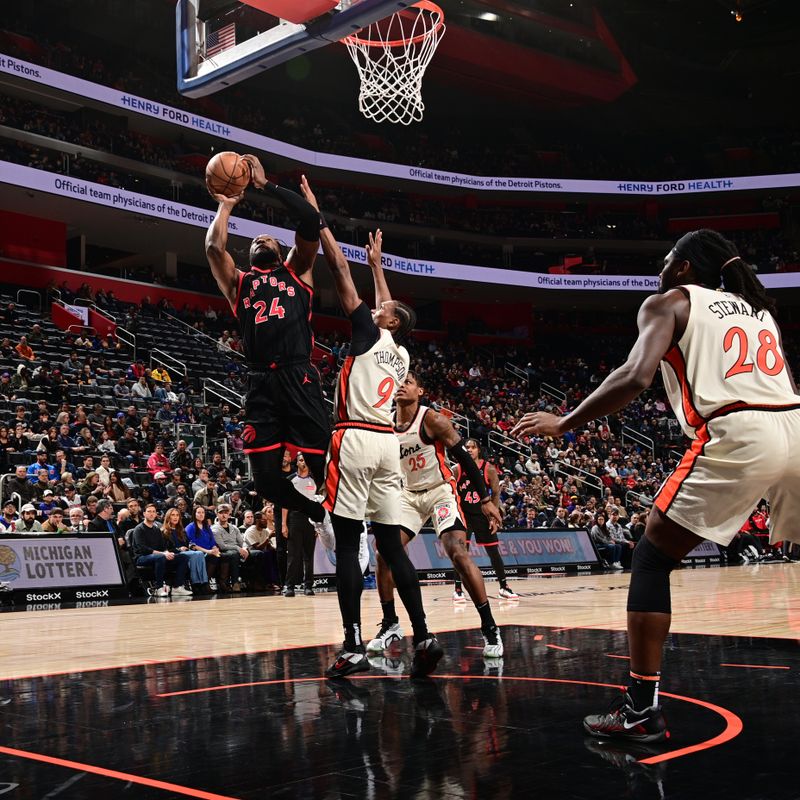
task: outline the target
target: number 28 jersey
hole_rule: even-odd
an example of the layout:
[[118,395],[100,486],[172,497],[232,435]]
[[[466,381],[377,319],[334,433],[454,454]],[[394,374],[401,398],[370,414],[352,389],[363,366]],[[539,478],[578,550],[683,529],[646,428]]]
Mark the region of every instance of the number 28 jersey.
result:
[[300,279],[287,263],[275,268],[263,269],[253,267],[247,272],[239,272],[239,283],[234,313],[239,323],[245,355],[251,367],[275,368],[291,364],[305,363],[310,360],[314,337],[311,325],[313,289]]
[[409,368],[410,358],[406,348],[397,344],[389,331],[380,328],[377,340],[365,353],[347,356],[337,382],[335,402],[335,423],[366,423],[386,428],[393,432],[392,402],[397,389],[404,381]]
[[787,368],[777,324],[767,310],[757,311],[738,295],[694,285],[681,287],[688,291],[691,306],[686,328],[679,341],[663,357],[661,367],[665,386],[670,403],[685,433],[694,439],[697,431],[711,416],[729,407],[779,407],[798,404],[798,397],[794,392]]

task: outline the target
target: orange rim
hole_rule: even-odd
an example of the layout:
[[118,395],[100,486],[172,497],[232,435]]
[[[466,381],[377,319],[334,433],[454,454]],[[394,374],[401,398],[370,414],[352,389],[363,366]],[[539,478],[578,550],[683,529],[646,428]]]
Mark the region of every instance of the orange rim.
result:
[[384,47],[395,48],[410,44],[416,44],[423,41],[434,33],[438,32],[444,26],[444,13],[440,6],[430,0],[420,0],[399,12],[394,12],[401,14],[415,8],[421,11],[426,11],[439,15],[439,20],[434,28],[410,39],[400,39],[385,41],[359,38],[358,33],[344,37],[341,41],[348,44],[372,47]]

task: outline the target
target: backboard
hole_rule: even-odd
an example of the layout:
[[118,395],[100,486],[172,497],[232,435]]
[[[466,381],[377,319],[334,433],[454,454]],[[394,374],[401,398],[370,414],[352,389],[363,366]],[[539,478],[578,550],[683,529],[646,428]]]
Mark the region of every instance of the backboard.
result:
[[[251,77],[296,57],[342,39],[383,18],[412,5],[413,0],[288,0],[178,0],[176,11],[177,87],[180,93],[192,97],[205,96]],[[279,13],[290,15],[293,21],[279,17]]]

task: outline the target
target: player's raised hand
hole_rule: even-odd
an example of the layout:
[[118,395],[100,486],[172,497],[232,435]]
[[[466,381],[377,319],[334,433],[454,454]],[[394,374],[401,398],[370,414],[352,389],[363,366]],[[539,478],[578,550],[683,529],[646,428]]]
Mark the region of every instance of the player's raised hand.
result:
[[319,206],[316,198],[305,175],[302,174],[300,184],[301,193],[305,200],[319,212]]
[[251,172],[251,183],[257,188],[263,188],[268,182],[264,168],[259,159],[255,156],[251,154],[244,154],[241,158],[249,164]]
[[481,510],[489,523],[491,532],[494,533],[502,526],[502,518],[496,505],[492,502],[483,502],[481,505]]
[[517,437],[537,434],[545,436],[555,436],[562,435],[565,431],[563,424],[564,418],[545,412],[530,412],[522,417],[512,430],[511,435]]
[[244,192],[231,197],[212,192],[209,187],[209,192],[214,200],[219,203],[221,207],[225,207],[229,211],[233,209],[244,197]]
[[377,228],[375,235],[370,232],[369,235],[369,239],[365,249],[368,263],[372,267],[377,267],[381,266],[382,240],[382,231]]

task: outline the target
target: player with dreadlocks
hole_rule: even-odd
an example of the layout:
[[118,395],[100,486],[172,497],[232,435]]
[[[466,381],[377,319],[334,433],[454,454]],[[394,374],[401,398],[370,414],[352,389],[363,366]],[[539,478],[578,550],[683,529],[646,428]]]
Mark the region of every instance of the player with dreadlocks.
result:
[[800,529],[795,525],[800,511],[800,401],[783,349],[780,331],[774,319],[775,304],[734,244],[716,232],[705,228],[683,235],[664,259],[659,293],[644,301],[638,315],[639,336],[625,363],[609,375],[600,387],[564,418],[544,413],[527,413],[514,428],[514,435],[558,436],[587,422],[622,409],[651,384],[660,362],[666,391],[673,409],[692,445],[658,492],[643,536],[634,550],[627,608],[630,667],[629,686],[607,713],[585,717],[584,729],[593,736],[647,742],[663,741],[669,733],[658,699],[662,652],[671,621],[670,572],[705,538],[726,547],[762,498],[771,501],[771,537],[800,541]]

